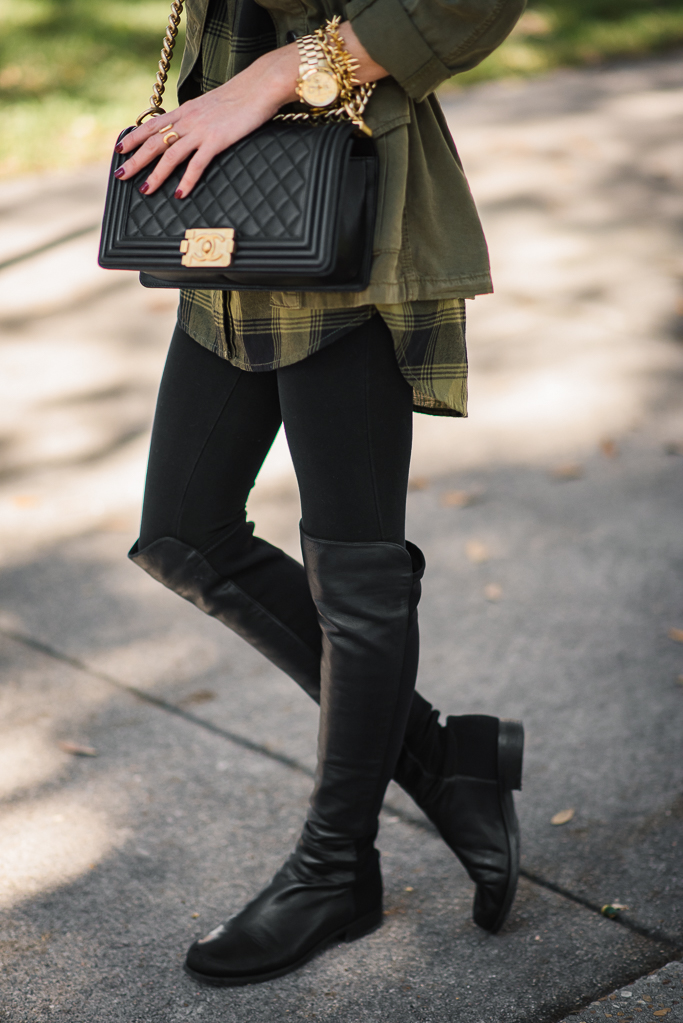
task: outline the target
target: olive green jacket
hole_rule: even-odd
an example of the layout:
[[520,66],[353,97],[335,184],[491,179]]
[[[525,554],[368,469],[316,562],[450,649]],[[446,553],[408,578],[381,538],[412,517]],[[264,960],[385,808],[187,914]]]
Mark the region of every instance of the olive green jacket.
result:
[[[525,0],[349,0],[258,0],[272,17],[278,47],[285,44],[287,33],[306,34],[337,13],[350,20],[365,50],[391,75],[380,81],[367,109],[366,120],[373,131],[380,158],[379,201],[369,288],[358,293],[275,293],[270,300],[287,307],[340,307],[471,296],[492,291],[486,244],[476,210],[457,152],[434,91],[446,79],[479,63],[505,39],[524,9]],[[179,96],[181,103],[197,93],[197,68],[209,0],[187,0],[187,40],[180,73]],[[253,53],[244,54],[239,45],[239,24],[245,0],[230,0],[231,65],[226,77],[239,73],[253,58]]]

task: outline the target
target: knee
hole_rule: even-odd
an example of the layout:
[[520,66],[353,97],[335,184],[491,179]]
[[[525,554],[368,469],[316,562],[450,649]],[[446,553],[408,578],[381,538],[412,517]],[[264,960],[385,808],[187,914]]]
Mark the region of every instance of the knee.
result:
[[199,547],[199,551],[215,571],[224,577],[233,578],[259,561],[262,554],[260,548],[265,543],[254,537],[254,523],[246,520],[246,511],[225,525],[222,529]]

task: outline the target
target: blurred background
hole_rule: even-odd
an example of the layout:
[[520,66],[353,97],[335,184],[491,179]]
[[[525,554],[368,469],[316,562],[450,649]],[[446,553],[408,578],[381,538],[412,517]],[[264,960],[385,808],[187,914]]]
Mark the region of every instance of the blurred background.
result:
[[[315,752],[316,710],[293,685],[243,643],[129,565],[124,555],[136,537],[154,402],[177,306],[176,292],[143,290],[135,274],[99,270],[96,258],[109,155],[117,135],[149,102],[169,0],[0,0],[0,822],[0,946],[7,957],[6,1019],[181,1020],[206,1009],[205,1019],[270,1021],[287,1009],[290,1019],[453,1019],[451,997],[458,989],[463,1021],[548,1021],[681,953],[681,933],[683,598],[681,507],[683,475],[683,4],[644,0],[559,0],[531,4],[508,41],[481,66],[442,87],[440,96],[489,239],[496,293],[467,303],[471,414],[465,421],[417,415],[407,534],[425,550],[428,567],[420,614],[423,644],[419,686],[446,713],[487,713],[524,719],[527,732],[525,788],[519,797],[527,874],[505,935],[488,944],[469,924],[470,884],[406,798],[393,789],[381,829],[390,928],[353,951],[330,954],[293,979],[235,996],[227,1016],[219,993],[191,993],[168,967],[199,928],[205,932],[271,875],[304,812]],[[258,532],[298,557],[298,495],[286,444],[279,434],[249,501]],[[599,908],[614,901],[629,907],[635,931],[606,921]],[[407,1004],[421,985],[432,1002],[426,1017]],[[140,984],[128,983],[141,947],[148,956]],[[404,949],[402,966],[386,949]]]
[[[150,71],[158,58],[160,36],[167,13],[167,0],[110,0],[106,3],[78,0],[0,0],[0,16],[3,28],[0,44],[0,95],[6,127],[0,145],[0,174],[5,175],[73,165],[107,157],[113,136],[139,110],[149,92]],[[667,50],[683,43],[683,5],[672,0],[551,0],[545,3],[531,3],[512,35],[497,52],[476,69],[458,78],[457,88],[492,79],[533,75],[558,67],[592,65],[617,58],[638,57]]]

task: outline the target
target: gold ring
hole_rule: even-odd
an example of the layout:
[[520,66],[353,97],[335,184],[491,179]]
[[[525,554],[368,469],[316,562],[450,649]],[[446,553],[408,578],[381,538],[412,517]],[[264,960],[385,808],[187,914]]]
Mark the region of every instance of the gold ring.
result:
[[168,125],[159,129],[158,133],[163,135],[163,134],[167,132],[173,128],[173,124],[169,123]]
[[172,144],[180,138],[179,134],[175,131],[171,131],[163,136],[163,141],[167,146]]

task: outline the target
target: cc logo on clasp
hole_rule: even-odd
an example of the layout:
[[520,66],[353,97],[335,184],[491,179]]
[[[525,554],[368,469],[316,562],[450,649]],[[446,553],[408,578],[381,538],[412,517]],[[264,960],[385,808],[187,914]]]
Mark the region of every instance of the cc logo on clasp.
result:
[[183,254],[182,265],[188,267],[199,267],[209,265],[215,267],[226,267],[230,265],[235,244],[234,237],[235,233],[233,228],[214,229],[210,228],[197,228],[185,230],[185,238],[180,244],[180,250]]

